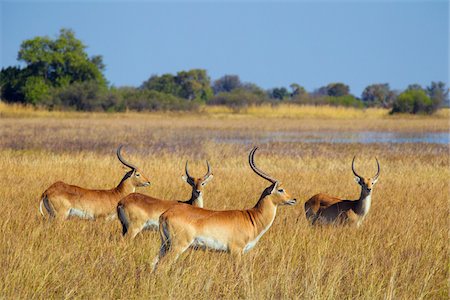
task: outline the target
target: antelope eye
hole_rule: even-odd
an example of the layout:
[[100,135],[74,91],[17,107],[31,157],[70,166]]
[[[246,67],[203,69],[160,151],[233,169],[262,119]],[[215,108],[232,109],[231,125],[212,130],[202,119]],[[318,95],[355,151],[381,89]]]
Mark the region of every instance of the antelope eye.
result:
[[204,186],[205,184],[205,182],[203,182],[202,181],[201,186]]
[[138,173],[135,174],[137,178],[138,177],[141,175]]
[[283,193],[284,191],[284,189],[278,189],[278,192]]

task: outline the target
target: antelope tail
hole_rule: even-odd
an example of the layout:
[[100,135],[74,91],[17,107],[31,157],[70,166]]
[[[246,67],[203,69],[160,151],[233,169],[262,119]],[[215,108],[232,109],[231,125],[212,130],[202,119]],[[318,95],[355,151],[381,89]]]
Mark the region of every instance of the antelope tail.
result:
[[123,204],[119,203],[117,207],[117,214],[120,221],[122,225],[122,235],[124,236],[127,234],[129,226],[129,223],[127,218],[126,213],[124,209]]
[[39,210],[42,216],[44,216],[43,206],[46,210],[51,217],[55,217],[55,213],[51,204],[48,199],[47,195],[45,194],[43,194],[42,197],[41,202],[40,200]]

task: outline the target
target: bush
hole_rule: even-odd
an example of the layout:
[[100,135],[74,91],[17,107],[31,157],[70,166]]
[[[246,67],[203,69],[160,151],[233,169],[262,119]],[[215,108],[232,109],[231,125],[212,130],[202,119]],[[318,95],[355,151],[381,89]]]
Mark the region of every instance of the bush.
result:
[[67,86],[59,88],[54,88],[53,93],[52,102],[48,105],[53,106],[71,108],[82,111],[98,111],[110,109],[116,103],[111,103],[111,99],[108,98],[108,103],[103,101],[107,95],[107,90],[94,81],[87,81],[83,82],[77,82]]
[[406,113],[417,114],[422,113],[431,114],[438,108],[435,108],[430,98],[426,94],[424,90],[414,90],[410,89],[400,94],[394,102],[392,107],[391,113]]
[[302,105],[315,105],[317,106],[322,105],[337,106],[354,107],[361,108],[365,105],[358,99],[351,95],[347,95],[345,96],[341,96],[337,97],[331,96],[308,96],[296,97],[292,98],[291,102]]
[[25,84],[22,89],[26,103],[35,105],[48,102],[50,95],[50,88],[42,77],[31,76],[26,79]]
[[159,110],[172,111],[176,111],[195,110],[199,107],[200,103],[199,101],[190,101],[168,94],[163,93],[153,90],[129,88],[122,88],[117,90],[117,92],[120,96],[121,102],[116,104],[117,110],[128,109],[138,111],[155,111]]
[[228,93],[222,92],[218,94],[208,101],[208,104],[215,105],[225,105],[230,107],[234,109],[238,109],[252,105],[259,105],[266,102],[270,102],[267,98],[264,93],[260,93],[246,90],[241,88],[235,89]]

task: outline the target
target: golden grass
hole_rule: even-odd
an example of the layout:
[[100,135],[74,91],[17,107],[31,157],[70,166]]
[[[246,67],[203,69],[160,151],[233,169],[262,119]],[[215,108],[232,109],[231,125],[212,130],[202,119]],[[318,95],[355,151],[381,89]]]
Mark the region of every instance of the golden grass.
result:
[[[41,192],[56,179],[88,187],[106,188],[116,184],[124,172],[113,156],[87,152],[62,154],[44,152],[2,150],[0,154],[1,182],[0,192],[3,215],[1,222],[1,273],[0,294],[7,298],[218,298],[314,298],[319,299],[340,298],[410,298],[447,299],[447,277],[448,217],[447,202],[449,158],[444,151],[433,154],[433,147],[409,145],[421,155],[407,155],[376,149],[381,155],[382,174],[374,192],[372,210],[362,228],[311,228],[306,224],[302,203],[315,193],[325,192],[356,199],[359,192],[350,170],[351,157],[356,149],[340,146],[341,158],[329,159],[328,155],[298,155],[284,156],[263,148],[256,158],[260,167],[282,180],[287,190],[301,201],[297,206],[280,208],[273,226],[252,251],[245,255],[241,264],[236,265],[231,256],[215,252],[191,251],[180,259],[171,272],[161,274],[157,277],[150,273],[150,263],[158,251],[159,237],[155,232],[146,232],[130,243],[122,241],[118,222],[71,220],[65,223],[44,221],[38,214],[38,198]],[[215,147],[206,146],[203,155],[211,161],[215,177],[205,192],[205,206],[216,209],[251,207],[267,183],[252,173],[246,162],[247,149],[223,148],[219,151]],[[175,153],[161,156],[133,156],[133,160],[143,168],[153,183],[152,187],[139,191],[164,198],[188,198],[189,187],[179,179],[186,156]],[[363,154],[358,163],[358,170],[364,174],[373,174],[375,166],[371,158],[371,146],[357,146]],[[204,163],[198,160],[192,163],[192,173],[204,173]]]
[[[177,119],[155,118],[151,116],[134,118],[77,119],[71,118],[9,118],[0,120],[0,201],[3,211],[0,221],[0,298],[129,298],[133,299],[168,298],[234,299],[238,298],[363,299],[448,299],[448,238],[449,146],[420,144],[322,144],[263,142],[255,131],[260,133],[284,130],[308,130],[316,127],[306,126],[296,120],[274,119],[270,122],[257,122],[250,118],[235,121],[184,116]],[[300,201],[295,207],[281,207],[273,225],[254,248],[238,264],[227,254],[205,251],[189,251],[168,271],[155,276],[150,272],[152,260],[158,251],[160,237],[154,232],[146,232],[132,242],[122,241],[118,222],[72,220],[62,223],[45,221],[38,213],[39,195],[54,181],[59,180],[90,188],[109,188],[118,183],[125,172],[113,154],[120,142],[128,143],[127,157],[141,167],[152,182],[152,186],[138,191],[166,199],[188,199],[190,188],[180,179],[185,160],[190,159],[192,174],[203,174],[205,170],[204,160],[209,159],[215,177],[205,189],[205,206],[214,209],[239,209],[253,206],[267,183],[252,172],[247,164],[248,144],[223,143],[212,138],[218,134],[233,138],[242,135],[263,146],[255,158],[259,167],[283,181],[285,189]],[[311,228],[304,219],[303,202],[315,193],[322,192],[353,199],[359,197],[359,189],[353,179],[350,165],[353,154],[358,154],[357,169],[363,175],[375,173],[376,165],[372,156],[378,156],[382,168],[379,182],[374,190],[372,209],[361,228]],[[347,125],[342,120],[333,124],[340,129]]]
[[129,111],[121,113],[87,112],[65,111],[49,111],[45,109],[25,105],[15,104],[7,104],[0,101],[0,116],[5,117],[28,118],[32,117],[37,118],[119,118],[136,118],[152,116],[193,116],[205,115],[209,118],[247,118],[251,117],[260,118],[283,118],[306,119],[332,119],[341,120],[364,119],[407,119],[411,120],[416,119],[450,119],[450,108],[445,108],[441,109],[432,116],[422,115],[417,116],[406,114],[389,115],[389,109],[375,108],[362,109],[349,107],[318,106],[304,105],[300,106],[291,104],[250,106],[237,111],[225,106],[202,106],[198,112],[152,112],[140,113]]

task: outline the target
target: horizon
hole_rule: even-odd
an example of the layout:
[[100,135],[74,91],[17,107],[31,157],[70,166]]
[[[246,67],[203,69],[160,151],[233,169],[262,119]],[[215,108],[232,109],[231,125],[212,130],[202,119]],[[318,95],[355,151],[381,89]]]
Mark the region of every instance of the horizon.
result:
[[139,86],[152,75],[175,74],[180,71],[194,68],[207,70],[212,82],[225,75],[238,75],[242,82],[254,83],[265,89],[284,87],[288,89],[290,84],[298,83],[309,92],[333,82],[340,82],[349,85],[351,94],[359,97],[366,86],[378,83],[389,83],[392,90],[403,90],[410,84],[419,84],[425,88],[433,81],[444,81],[449,87],[449,39],[448,35],[449,5],[447,1],[407,2],[302,2],[264,3],[248,2],[182,2],[140,2],[127,3],[83,2],[76,3],[46,2],[0,2],[1,26],[1,68],[23,64],[16,60],[21,41],[39,36],[56,37],[61,28],[70,28],[86,46],[88,55],[101,55],[106,66],[104,74],[111,86]]

